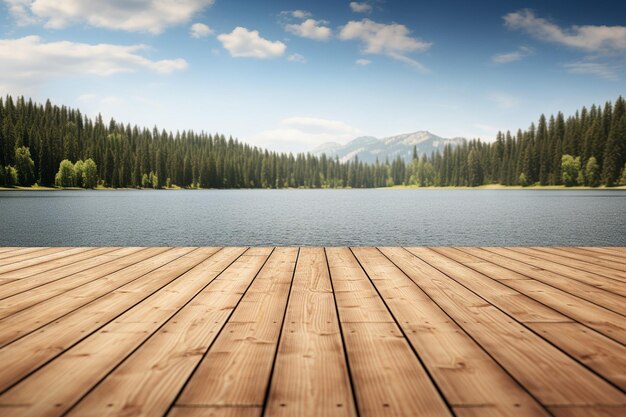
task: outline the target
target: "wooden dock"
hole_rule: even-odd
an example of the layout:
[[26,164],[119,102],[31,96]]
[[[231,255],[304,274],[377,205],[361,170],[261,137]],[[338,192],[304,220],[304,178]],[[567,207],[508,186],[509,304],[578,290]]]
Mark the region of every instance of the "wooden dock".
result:
[[105,247],[97,248],[0,248],[0,416],[170,416],[174,417],[331,416],[487,416],[626,417],[626,248],[304,248],[224,247],[131,248]]

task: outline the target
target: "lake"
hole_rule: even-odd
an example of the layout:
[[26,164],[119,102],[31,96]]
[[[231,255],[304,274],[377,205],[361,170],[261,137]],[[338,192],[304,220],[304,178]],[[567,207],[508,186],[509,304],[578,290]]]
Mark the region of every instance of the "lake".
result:
[[439,245],[452,246],[503,245],[533,246],[537,245],[626,246],[626,190],[514,190],[355,189],[351,190],[198,190],[42,191],[0,191],[0,246],[118,246],[231,245],[321,245],[330,246],[353,245]]

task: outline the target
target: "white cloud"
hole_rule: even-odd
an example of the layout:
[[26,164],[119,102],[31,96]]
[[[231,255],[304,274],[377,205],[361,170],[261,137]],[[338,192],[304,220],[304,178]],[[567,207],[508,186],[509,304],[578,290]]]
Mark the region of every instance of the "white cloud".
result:
[[30,6],[33,1],[31,0],[4,0],[4,2],[7,6],[9,12],[20,25],[26,25],[33,24],[37,23],[37,18],[30,13]]
[[562,28],[546,19],[536,17],[531,10],[521,10],[507,14],[503,17],[506,26],[512,29],[520,29],[539,39],[561,44],[569,47],[576,48],[592,52],[597,52],[602,51],[609,52],[626,51],[626,26],[599,26],[587,25],[579,26],[575,25],[570,28]]
[[282,151],[307,151],[324,143],[331,142],[347,142],[360,134],[360,130],[340,121],[320,118],[300,116],[283,119],[276,128],[265,130],[249,138],[248,140],[261,146]]
[[288,61],[301,63],[303,64],[307,62],[305,57],[303,55],[296,53],[292,54],[287,58]]
[[285,25],[285,30],[298,36],[311,39],[325,41],[331,38],[332,31],[329,27],[325,26],[326,22],[310,18],[298,24],[289,24]]
[[286,45],[282,42],[278,41],[271,41],[260,37],[259,32],[255,30],[251,31],[243,27],[238,27],[228,34],[220,34],[217,38],[233,57],[246,57],[262,59],[273,58],[278,57],[283,55],[286,49]]
[[194,23],[190,28],[190,35],[194,38],[204,38],[209,36],[213,34],[214,32],[208,25],[201,23]]
[[509,94],[501,92],[493,92],[487,97],[492,101],[499,107],[505,109],[509,109],[517,106],[519,102],[517,98]]
[[304,19],[310,17],[312,14],[310,12],[302,10],[295,10],[291,11],[282,11],[280,14],[284,16],[288,16],[293,17],[299,19]]
[[367,13],[371,12],[372,8],[372,6],[366,2],[356,2],[352,1],[354,2],[350,2],[350,7],[353,12],[360,13]]
[[19,24],[43,23],[47,28],[59,29],[75,23],[86,23],[92,26],[110,29],[143,32],[160,33],[167,27],[187,22],[195,13],[213,4],[214,0],[136,0],[130,1],[92,0],[88,1],[82,0],[3,0],[9,7],[9,11],[17,20]]
[[567,63],[563,65],[570,73],[579,74],[590,75],[594,75],[605,79],[612,80],[617,80],[618,78],[617,74],[614,68],[610,65],[602,63],[589,61],[578,61],[580,62]]
[[370,65],[372,62],[371,60],[365,59],[357,59],[355,62],[357,65],[364,66]]
[[50,79],[86,75],[107,76],[119,73],[134,72],[141,70],[148,70],[162,74],[166,74],[187,68],[187,62],[182,59],[160,60],[150,60],[140,54],[148,48],[144,45],[87,44],[67,41],[61,41],[45,43],[37,36],[29,36],[17,39],[0,40],[0,60],[3,68],[0,74],[0,84],[14,88],[27,87],[34,84],[40,84]]
[[410,36],[410,30],[405,26],[397,23],[385,24],[377,23],[368,19],[364,19],[360,21],[350,21],[340,31],[339,38],[343,40],[358,40],[362,41],[364,46],[363,52],[367,54],[382,54],[406,63],[422,71],[426,71],[426,68],[420,63],[406,55],[412,52],[421,52],[429,49],[432,44]]
[[511,52],[494,55],[492,58],[492,62],[499,64],[504,64],[513,62],[518,61],[528,56],[533,54],[533,50],[530,48],[525,46],[521,46],[516,50]]

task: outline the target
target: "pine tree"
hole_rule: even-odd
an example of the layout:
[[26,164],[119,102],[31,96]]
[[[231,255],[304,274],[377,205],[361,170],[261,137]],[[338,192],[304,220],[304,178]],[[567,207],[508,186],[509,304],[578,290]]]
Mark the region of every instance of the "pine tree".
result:
[[472,187],[478,186],[483,184],[483,170],[481,164],[480,156],[476,148],[473,148],[469,153],[467,158],[468,172],[469,173],[468,180],[468,185]]
[[539,150],[539,181],[541,185],[546,185],[549,183],[550,163],[551,156],[549,152],[548,132],[546,124],[546,118],[542,113],[537,126],[536,136],[535,138],[537,146]]
[[115,164],[114,157],[111,147],[108,147],[106,153],[103,177],[104,175],[104,182],[105,186],[111,187],[114,181],[115,168]]
[[54,185],[55,172],[53,162],[49,136],[45,135],[41,142],[40,148],[39,177],[39,184],[43,186],[50,186]]
[[604,163],[602,171],[602,181],[608,186],[612,186],[616,184],[620,175],[620,170],[624,163],[626,155],[626,115],[622,115],[619,121],[615,120],[612,125],[609,132],[607,141],[604,150]]

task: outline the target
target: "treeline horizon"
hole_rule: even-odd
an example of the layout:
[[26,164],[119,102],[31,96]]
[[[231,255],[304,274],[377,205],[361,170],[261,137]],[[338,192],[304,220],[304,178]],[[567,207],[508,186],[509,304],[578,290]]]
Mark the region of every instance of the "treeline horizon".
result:
[[367,188],[402,185],[433,186],[477,186],[489,184],[514,185],[560,185],[615,186],[626,182],[626,106],[621,96],[613,103],[607,101],[603,107],[593,105],[565,118],[561,112],[549,117],[542,116],[526,130],[498,132],[494,142],[484,142],[479,139],[469,140],[458,146],[446,145],[442,151],[419,156],[414,148],[412,161],[400,159],[365,163],[356,159],[343,162],[325,155],[315,156],[308,153],[279,153],[246,144],[221,134],[197,133],[191,130],[173,133],[155,128],[151,129],[119,123],[112,118],[106,125],[101,115],[91,119],[76,109],[54,105],[48,100],[42,105],[21,97],[0,97],[0,186],[23,185],[93,187],[97,185],[115,188],[160,188],[176,186],[186,188]]

